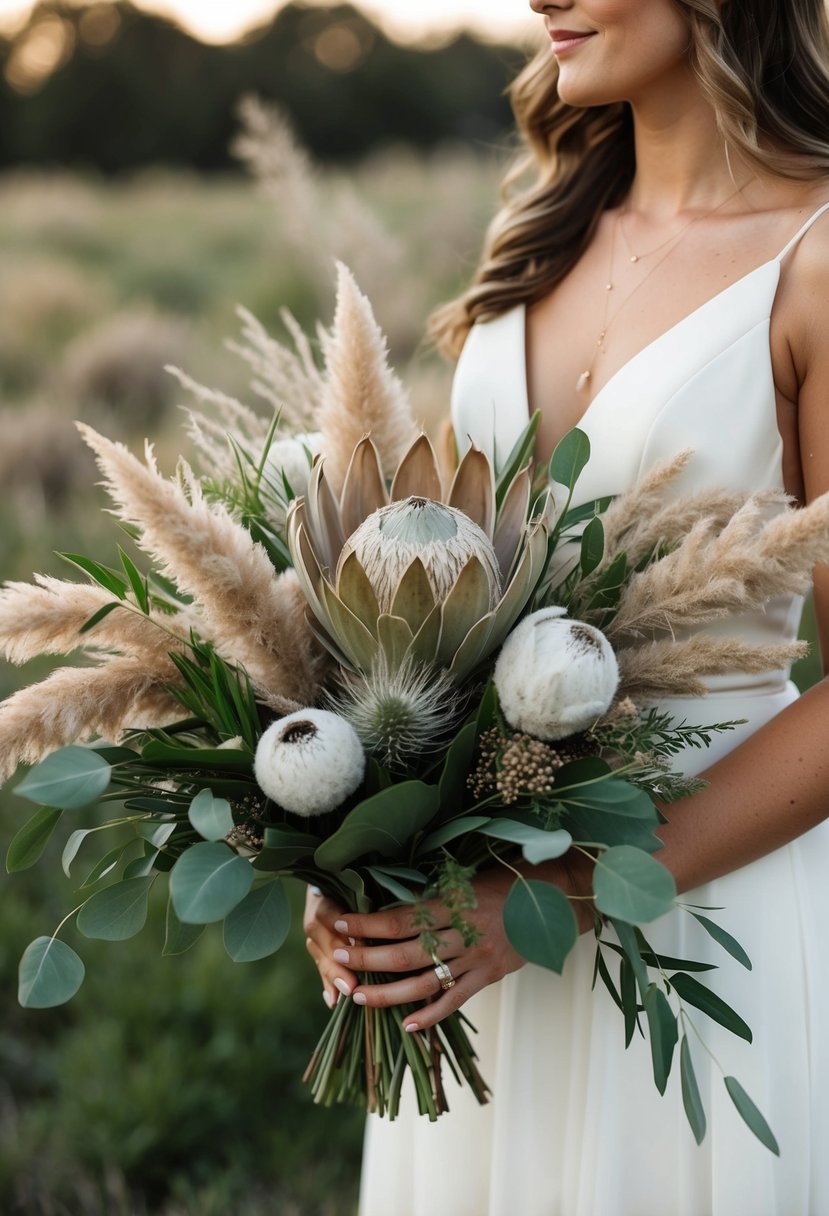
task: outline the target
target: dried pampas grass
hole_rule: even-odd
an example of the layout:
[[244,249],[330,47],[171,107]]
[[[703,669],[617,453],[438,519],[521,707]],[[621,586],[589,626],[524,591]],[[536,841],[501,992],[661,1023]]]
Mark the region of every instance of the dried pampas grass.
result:
[[710,519],[700,519],[690,530],[683,543],[672,552],[634,576],[624,590],[616,615],[605,631],[617,647],[655,631],[674,631],[729,615],[759,608],[776,596],[807,591],[813,566],[829,561],[829,493],[808,506],[768,519],[769,507],[784,500],[781,494],[764,494],[751,497],[721,529]]
[[277,576],[265,552],[221,505],[207,505],[194,475],[182,465],[178,482],[166,479],[159,473],[149,444],[146,451],[146,463],[141,463],[121,444],[111,442],[81,423],[80,432],[94,452],[119,517],[141,529],[140,546],[161,563],[182,592],[192,596],[203,613],[210,639],[223,657],[246,668],[253,682],[286,699],[311,705],[317,690],[322,654],[299,607],[302,595],[292,571]]
[[75,583],[37,575],[35,585],[13,582],[0,587],[0,652],[10,662],[20,664],[40,655],[67,655],[77,650],[90,655],[111,652],[143,661],[151,671],[164,665],[171,650],[186,650],[189,631],[197,622],[193,613],[145,614],[126,601],[85,633],[80,632],[93,615],[114,601],[113,595],[102,587]]
[[144,728],[169,724],[181,718],[181,706],[167,689],[176,678],[176,671],[170,660],[164,668],[149,669],[143,660],[131,658],[114,658],[91,668],[60,668],[42,682],[18,691],[0,704],[0,782],[9,778],[21,762],[35,764],[56,749],[97,735],[114,742],[126,728],[138,725]]
[[776,645],[752,645],[732,639],[719,639],[704,635],[698,635],[684,641],[665,639],[616,651],[621,676],[618,697],[630,697],[643,702],[666,696],[701,696],[709,691],[702,677],[736,673],[761,674],[784,668],[807,653],[808,643],[798,642]]
[[326,476],[337,493],[341,490],[353,451],[362,439],[370,433],[385,475],[390,477],[418,434],[403,387],[389,367],[386,342],[376,322],[368,299],[362,294],[349,270],[338,263],[337,307],[332,331],[325,336],[324,351],[326,366],[325,396],[317,418],[317,428],[322,434],[321,450],[326,458]]

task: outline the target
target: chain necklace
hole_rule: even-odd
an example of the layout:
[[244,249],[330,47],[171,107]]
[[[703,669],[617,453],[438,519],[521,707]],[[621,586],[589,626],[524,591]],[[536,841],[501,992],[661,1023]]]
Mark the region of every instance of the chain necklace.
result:
[[675,240],[678,244],[685,231],[701,217],[694,217],[680,229],[672,234],[664,241],[654,248],[642,253],[636,253],[632,248],[624,227],[624,219],[628,212],[626,207],[619,210],[618,221],[619,231],[630,256],[631,263],[636,263],[642,259],[647,258],[658,252]]
[[639,290],[679,245],[686,234],[694,224],[717,213],[746,188],[754,178],[743,186],[739,187],[713,208],[696,216],[679,231],[661,245],[643,255],[637,255],[628,247],[631,254],[630,262],[637,263],[641,257],[647,257],[669,246],[663,255],[653,264],[645,275],[622,302],[612,317],[608,317],[611,294],[615,290],[614,275],[614,265],[617,232],[620,232],[627,245],[622,223],[623,208],[617,211],[611,239],[610,255],[605,293],[605,304],[601,329],[597,337],[593,356],[588,367],[581,372],[577,380],[576,391],[582,393],[591,382],[596,361],[600,353],[604,353],[607,333],[622,311]]

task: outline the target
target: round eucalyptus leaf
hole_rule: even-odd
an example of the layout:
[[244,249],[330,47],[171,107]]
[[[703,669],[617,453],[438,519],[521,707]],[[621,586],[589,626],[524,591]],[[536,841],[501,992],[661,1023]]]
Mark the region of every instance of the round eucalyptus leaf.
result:
[[218,843],[199,843],[189,848],[177,861],[170,874],[170,891],[175,911],[180,920],[189,924],[207,924],[222,920],[246,897],[253,882],[254,872],[250,864],[225,845]]
[[647,923],[671,911],[677,893],[673,877],[663,865],[641,849],[623,845],[612,848],[598,857],[594,871],[593,882],[596,906],[602,914],[630,924]]
[[529,961],[560,974],[567,956],[577,940],[578,934],[576,919],[568,899],[558,887],[551,883],[530,880],[516,882],[509,894],[504,907],[504,924],[507,936],[514,949]]
[[85,965],[73,949],[58,939],[43,936],[36,939],[25,950],[19,965],[18,1000],[21,1006],[28,1008],[48,1008],[60,1005],[71,999],[81,986],[85,975]]
[[109,787],[112,768],[101,755],[90,749],[72,746],[53,753],[31,770],[15,788],[15,792],[33,802],[62,809],[78,809],[94,803]]
[[223,840],[234,828],[234,822],[230,804],[226,799],[214,797],[211,789],[202,789],[191,802],[188,812],[188,817],[192,826],[204,840],[214,842]]
[[275,879],[253,890],[241,901],[225,919],[223,930],[224,945],[231,958],[237,962],[251,962],[268,957],[280,949],[286,939],[291,923],[291,909],[283,884]]
[[77,919],[77,928],[88,938],[113,941],[125,940],[137,934],[144,926],[147,917],[149,891],[153,881],[153,877],[129,877],[92,895],[80,910]]

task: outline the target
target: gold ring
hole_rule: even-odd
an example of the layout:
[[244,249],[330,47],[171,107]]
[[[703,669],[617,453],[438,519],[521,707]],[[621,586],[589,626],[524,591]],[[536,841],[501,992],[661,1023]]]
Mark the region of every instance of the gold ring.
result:
[[434,953],[432,956],[434,963],[434,971],[441,988],[445,991],[450,989],[455,986],[456,982],[447,964],[438,959]]

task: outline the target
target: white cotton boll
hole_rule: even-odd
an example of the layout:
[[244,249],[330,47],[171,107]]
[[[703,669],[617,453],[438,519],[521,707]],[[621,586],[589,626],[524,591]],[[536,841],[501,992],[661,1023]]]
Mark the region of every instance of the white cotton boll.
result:
[[287,811],[307,817],[323,814],[336,808],[358,788],[365,774],[365,755],[359,737],[350,723],[340,716],[329,711],[310,709],[295,712],[273,723],[262,735],[256,750],[254,771],[257,782],[267,796]]
[[318,433],[303,433],[291,438],[275,440],[270,446],[264,465],[263,476],[269,482],[280,498],[286,498],[284,480],[288,482],[295,496],[299,497],[305,493],[308,485],[314,456],[318,453],[322,436]]
[[599,630],[585,623],[567,619],[565,608],[551,607],[536,612],[525,618],[506,640],[495,667],[494,681],[503,713],[511,727],[544,741],[555,741],[585,729],[610,708],[619,683],[618,665],[611,644]]

